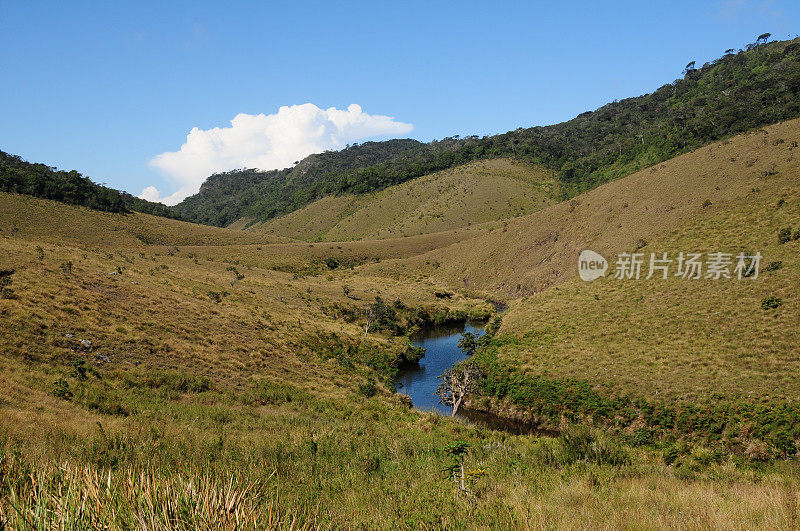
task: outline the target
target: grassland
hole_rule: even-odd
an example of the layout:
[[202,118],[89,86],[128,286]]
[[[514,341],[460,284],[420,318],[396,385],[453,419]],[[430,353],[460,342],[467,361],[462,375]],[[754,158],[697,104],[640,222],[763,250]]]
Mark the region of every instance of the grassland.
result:
[[[501,296],[515,298],[538,293],[576,276],[576,258],[583,249],[592,249],[606,256],[636,249],[638,240],[650,241],[686,227],[694,220],[720,210],[745,208],[748,201],[761,201],[761,205],[776,204],[785,193],[795,189],[800,168],[797,144],[800,140],[800,120],[793,120],[765,128],[699,149],[600,187],[570,200],[509,221],[482,234],[453,246],[432,251],[397,264],[393,270],[388,263],[373,267],[391,275],[425,276],[436,277],[462,289],[483,290]],[[730,240],[751,237],[750,224],[729,227]],[[758,233],[759,243],[774,240],[762,231]],[[761,213],[773,221],[773,209],[769,208]],[[776,224],[762,229],[779,230]],[[783,211],[792,211],[790,205]]]
[[[368,265],[366,269],[385,268],[392,278],[433,276],[478,291],[523,295],[511,303],[487,361],[512,370],[487,390],[488,400],[475,400],[473,406],[558,427],[564,416],[609,424],[623,433],[669,439],[676,431],[693,432],[707,441],[744,454],[760,451],[763,443],[767,454],[795,454],[800,435],[797,406],[800,389],[797,385],[799,333],[796,320],[800,274],[797,233],[800,228],[800,162],[795,158],[800,135],[800,122],[793,121],[756,131],[677,158],[542,211],[512,221],[505,228],[394,264]],[[667,252],[674,261],[679,253],[762,253],[761,271],[758,279],[645,279],[650,254]],[[589,284],[577,279],[577,255],[583,248],[598,251],[611,261],[608,276]],[[613,279],[616,255],[641,251],[646,259],[641,280]],[[772,296],[782,300],[778,308],[763,308],[762,302]],[[661,407],[671,408],[665,415],[671,419],[665,426],[658,412]],[[782,230],[793,239],[778,237]]]
[[[370,194],[329,196],[291,213],[266,222],[252,225],[249,230],[308,240],[339,241],[365,239],[383,239],[456,230],[519,216],[553,204],[558,192],[556,182],[548,172],[538,167],[509,159],[496,159],[467,164],[456,168],[432,174]],[[247,225],[243,219],[231,228],[240,228]]]
[[[9,296],[0,300],[0,520],[7,528],[449,528],[797,528],[800,497],[796,458],[778,453],[757,424],[738,423],[737,447],[718,444],[724,437],[691,436],[678,428],[651,432],[642,398],[664,407],[721,399],[772,414],[800,397],[796,381],[798,241],[777,242],[780,228],[800,229],[800,194],[795,157],[800,123],[790,122],[702,149],[544,210],[486,227],[468,227],[393,239],[310,243],[253,230],[216,229],[138,214],[109,214],[11,194],[0,194],[0,270],[14,270]],[[408,315],[458,315],[489,310],[488,297],[509,301],[500,332],[476,359],[493,359],[521,390],[561,390],[565,381],[600,405],[624,404],[590,428],[574,426],[594,422],[592,415],[554,408],[559,437],[517,436],[414,410],[391,386],[392,374],[407,347],[406,337],[365,328],[367,308],[377,296]],[[621,251],[661,252],[760,251],[766,263],[781,261],[782,267],[742,281],[630,280],[604,278],[587,285],[574,278],[576,252],[587,246],[610,257]],[[449,464],[448,445],[459,440],[470,444],[465,466],[480,472],[468,495],[457,494],[441,470]],[[547,403],[509,403],[509,396],[486,395],[494,408],[524,414]],[[780,296],[781,307],[762,310],[763,297]]]

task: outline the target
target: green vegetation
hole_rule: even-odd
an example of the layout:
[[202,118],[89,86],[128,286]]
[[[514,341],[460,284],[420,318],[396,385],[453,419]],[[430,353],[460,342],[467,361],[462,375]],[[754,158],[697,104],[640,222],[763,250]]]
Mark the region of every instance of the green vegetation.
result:
[[108,212],[125,213],[132,210],[164,217],[175,218],[179,217],[163,204],[146,201],[125,193],[95,183],[75,170],[65,171],[41,164],[27,162],[19,157],[0,151],[0,191],[4,192],[24,194]]
[[[221,229],[141,214],[104,212],[0,191],[0,420],[0,529],[130,528],[170,529],[329,528],[389,529],[602,528],[797,528],[800,511],[800,393],[797,322],[798,245],[775,237],[797,228],[800,119],[716,143],[552,206],[490,227],[391,239],[324,243],[292,241],[251,231]],[[517,132],[519,156],[550,166],[567,194],[716,136],[791,112],[797,43],[772,43],[731,54],[652,95],[615,104],[564,125]],[[425,353],[407,338],[416,328],[473,318],[490,319],[482,337],[465,335],[458,345],[472,356],[442,375],[438,395],[448,406],[497,415],[542,431],[517,435],[414,409],[393,384],[402,366],[417,363]],[[609,258],[620,252],[760,252],[765,266],[758,278],[617,280],[611,274],[589,283],[576,279],[575,252],[589,247]],[[311,178],[358,190],[404,178],[403,157],[426,157],[428,145],[398,140],[392,153],[399,173],[376,173],[359,182],[359,165],[381,166],[381,143],[318,156],[331,171],[326,177],[303,162]],[[626,129],[632,118],[616,112],[664,113],[661,144],[648,124]],[[582,142],[623,129],[625,136],[596,138],[598,151],[577,154],[556,132],[572,131]],[[571,182],[563,172],[582,156],[590,178]],[[489,139],[450,139],[435,156]],[[708,124],[704,109],[743,120]],[[425,181],[430,192],[462,172]],[[302,195],[274,203],[279,209],[311,199]],[[549,137],[562,152],[563,160],[541,147]],[[501,319],[489,299],[508,302]],[[460,188],[450,198],[471,195]]]
[[778,308],[782,305],[782,300],[780,297],[772,296],[768,296],[761,301],[761,305],[762,309],[767,310]]
[[770,124],[800,116],[800,40],[751,44],[746,50],[728,54],[697,69],[688,69],[683,77],[649,94],[614,102],[560,124],[517,130],[489,137],[448,138],[427,144],[406,140],[362,144],[340,151],[311,156],[292,168],[267,172],[252,170],[235,171],[210,177],[197,195],[188,198],[173,209],[186,219],[223,227],[241,218],[262,221],[297,209],[327,195],[348,193],[359,194],[375,191],[425,175],[477,160],[509,157],[540,165],[555,171],[563,199],[571,197],[613,179],[619,178],[714,141]]

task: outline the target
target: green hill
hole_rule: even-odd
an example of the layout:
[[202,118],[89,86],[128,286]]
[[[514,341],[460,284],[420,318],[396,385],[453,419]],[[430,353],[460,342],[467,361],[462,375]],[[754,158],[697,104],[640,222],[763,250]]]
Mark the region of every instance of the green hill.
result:
[[453,230],[514,217],[538,210],[553,203],[558,194],[556,182],[549,173],[538,167],[508,159],[495,159],[471,163],[425,176],[372,193],[328,196],[289,214],[275,218],[265,223],[254,224],[247,229],[308,240],[327,240],[380,239]]
[[[483,293],[511,301],[496,339],[481,355],[488,376],[483,396],[472,401],[473,407],[530,420],[550,429],[567,420],[612,426],[625,438],[637,433],[648,440],[671,441],[687,435],[743,455],[753,455],[763,442],[768,455],[793,455],[800,438],[800,386],[795,376],[800,369],[796,348],[800,341],[797,323],[800,226],[800,147],[800,120],[792,120],[707,146],[511,222],[504,227],[413,258],[365,266],[364,274],[381,271],[389,278],[414,282],[435,280],[463,293]],[[678,254],[701,253],[704,266],[710,252],[730,253],[729,279],[688,279],[676,277]],[[577,277],[578,255],[587,248],[600,253],[610,262],[606,276],[588,284]],[[640,280],[613,278],[619,253],[643,253]],[[758,278],[736,278],[734,257],[741,253],[762,255]],[[647,278],[652,252],[660,259],[665,251],[672,260],[670,278]]]
[[340,151],[311,156],[291,168],[265,172],[253,170],[234,171],[209,177],[197,195],[188,198],[172,209],[187,220],[226,226],[242,218],[254,221],[266,221],[278,215],[290,212],[329,195],[372,192],[422,176],[473,161],[509,157],[540,165],[555,172],[563,199],[715,141],[762,126],[800,116],[800,39],[748,46],[746,50],[728,54],[697,69],[689,69],[682,78],[649,94],[610,103],[595,111],[584,113],[569,121],[551,126],[521,129],[489,137],[448,138],[427,144],[406,140],[367,143]]
[[179,216],[163,204],[150,202],[116,190],[95,183],[75,170],[65,171],[42,164],[27,162],[19,157],[0,151],[0,192],[19,193],[109,212],[122,213],[136,211],[165,217],[178,218]]
[[[799,506],[796,452],[800,438],[796,305],[799,274],[795,233],[800,226],[797,148],[800,126],[797,119],[714,144],[503,224],[391,239],[316,243],[292,241],[265,233],[202,226],[143,214],[110,213],[17,194],[0,193],[0,353],[0,524],[10,528],[56,527],[257,529],[264,528],[569,528],[682,527],[689,521],[711,528],[795,528]],[[414,409],[392,388],[393,376],[409,354],[407,332],[416,324],[484,313],[492,308],[481,295],[501,297],[510,303],[500,326],[471,359],[486,371],[478,393],[467,400],[472,407],[532,420],[560,431],[557,437],[507,433]],[[586,245],[611,257],[619,251],[762,251],[765,266],[758,281],[618,280],[604,278],[587,285],[575,278],[576,253]],[[452,464],[452,449],[462,448],[471,479],[469,495],[459,494],[442,471]],[[398,328],[370,328],[377,309]],[[778,308],[761,308],[764,297],[780,297]],[[789,242],[777,237],[791,227]]]

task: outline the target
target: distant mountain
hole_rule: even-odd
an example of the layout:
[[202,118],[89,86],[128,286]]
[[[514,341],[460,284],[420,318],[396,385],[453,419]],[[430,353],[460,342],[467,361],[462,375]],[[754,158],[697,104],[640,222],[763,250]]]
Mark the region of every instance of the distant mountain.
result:
[[489,137],[448,138],[426,144],[411,140],[364,143],[339,151],[310,156],[291,168],[270,171],[240,170],[210,176],[197,194],[186,199],[172,210],[186,219],[224,227],[244,217],[252,222],[268,220],[278,215],[291,212],[323,197],[334,194],[371,192],[421,176],[476,160],[510,157],[541,165],[555,172],[564,199],[714,141],[756,128],[800,116],[800,39],[762,44],[752,44],[737,53],[730,53],[697,69],[690,62],[682,78],[649,94],[610,103],[595,111],[584,113],[569,121],[550,126],[521,129]]
[[65,171],[39,163],[30,163],[17,156],[0,151],[0,191],[23,194],[104,211],[119,213],[136,211],[164,217],[179,218],[179,216],[164,205],[143,200],[126,193],[95,183],[75,170]]

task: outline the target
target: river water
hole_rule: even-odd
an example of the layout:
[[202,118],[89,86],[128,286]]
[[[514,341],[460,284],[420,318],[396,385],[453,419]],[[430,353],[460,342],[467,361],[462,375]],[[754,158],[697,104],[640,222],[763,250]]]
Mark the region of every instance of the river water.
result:
[[[439,326],[422,330],[411,338],[414,345],[425,348],[426,352],[418,367],[409,367],[400,373],[395,383],[396,387],[400,393],[408,394],[415,408],[425,411],[432,411],[441,415],[450,416],[452,411],[449,407],[442,405],[435,393],[440,382],[438,377],[455,364],[464,361],[467,357],[457,346],[458,341],[463,333],[469,331],[479,336],[484,334],[483,324],[463,323],[455,325]],[[516,434],[538,433],[533,426],[485,413],[460,408],[457,416],[466,422]]]
[[463,361],[467,358],[458,347],[457,343],[462,333],[468,331],[481,336],[484,332],[483,325],[472,325],[468,323],[463,323],[459,325],[451,325],[434,327],[422,330],[411,338],[414,345],[425,348],[426,352],[418,367],[410,367],[401,372],[396,382],[397,390],[411,397],[414,406],[421,410],[432,410],[444,415],[451,415],[451,409],[439,403],[438,398],[435,394],[440,382],[438,377],[455,364]]

